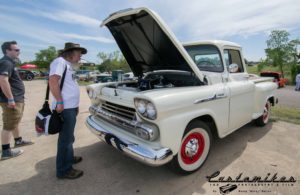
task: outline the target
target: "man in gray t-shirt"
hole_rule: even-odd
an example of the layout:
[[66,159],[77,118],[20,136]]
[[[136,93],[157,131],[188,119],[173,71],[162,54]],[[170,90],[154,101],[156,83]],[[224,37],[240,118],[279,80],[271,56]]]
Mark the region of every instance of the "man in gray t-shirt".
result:
[[3,129],[1,133],[2,151],[1,160],[5,160],[10,158],[15,157],[23,153],[23,150],[15,149],[10,149],[10,138],[12,133],[15,140],[15,147],[19,147],[33,144],[33,142],[23,140],[20,135],[19,128],[19,124],[22,118],[23,113],[24,109],[24,98],[25,88],[23,83],[19,75],[18,71],[16,67],[15,60],[17,60],[20,53],[20,49],[15,41],[9,42],[4,42],[1,47],[4,55],[4,57],[0,59],[0,105],[2,108]]

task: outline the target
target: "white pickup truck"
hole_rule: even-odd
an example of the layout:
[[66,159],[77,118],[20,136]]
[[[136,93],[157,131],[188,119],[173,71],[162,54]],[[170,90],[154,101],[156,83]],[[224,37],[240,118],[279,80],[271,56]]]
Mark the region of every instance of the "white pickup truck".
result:
[[274,93],[277,87],[275,83],[271,82],[273,78],[263,78],[247,74],[241,47],[235,43],[224,41],[203,41],[181,44],[160,18],[152,11],[146,8],[124,10],[112,14],[102,22],[111,32],[133,72],[140,79],[136,81],[114,82],[89,85],[87,91],[92,103],[90,110],[91,115],[87,118],[86,123],[90,130],[101,139],[133,158],[149,165],[157,166],[169,163],[176,170],[183,173],[192,173],[201,167],[207,158],[213,141],[217,137],[222,138],[238,129],[253,120],[260,126],[267,124],[269,120],[271,105],[275,105],[277,100]]

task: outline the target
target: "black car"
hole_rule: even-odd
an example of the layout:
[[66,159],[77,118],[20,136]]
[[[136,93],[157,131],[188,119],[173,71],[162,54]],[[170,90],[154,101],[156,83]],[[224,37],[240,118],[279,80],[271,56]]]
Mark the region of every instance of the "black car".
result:
[[35,77],[34,73],[28,70],[19,69],[18,71],[20,76],[22,80],[25,80],[30,81],[34,79]]
[[48,71],[42,72],[44,71],[40,71],[40,76],[43,77],[49,77],[49,72]]
[[229,193],[237,188],[237,185],[231,184],[226,184],[228,185],[222,186],[218,189],[220,189],[220,193],[224,195],[224,194],[228,194]]

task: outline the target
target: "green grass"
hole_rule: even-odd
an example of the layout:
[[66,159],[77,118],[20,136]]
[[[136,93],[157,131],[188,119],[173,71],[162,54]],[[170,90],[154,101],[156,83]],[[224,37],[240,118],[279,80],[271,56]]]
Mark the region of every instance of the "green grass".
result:
[[253,74],[259,74],[257,68],[257,66],[247,66],[246,68],[248,73]]
[[300,108],[292,108],[276,105],[278,106],[272,107],[271,114],[271,119],[276,120],[281,120],[287,122],[293,123],[296,124],[300,124]]
[[[283,66],[285,67],[283,67],[284,77],[288,79],[288,85],[290,85],[292,80],[293,80],[295,79],[291,79],[291,72],[290,67]],[[259,75],[260,73],[257,68],[257,64],[256,66],[247,66],[246,68],[248,73],[253,74]],[[264,66],[262,70],[260,71],[271,71],[282,72],[279,69],[279,67],[269,66]]]
[[[282,106],[276,105],[278,106],[272,107],[271,114],[271,119],[276,120],[280,120],[296,124],[300,124],[300,108],[293,108]],[[257,69],[257,66],[247,66],[247,69],[248,73],[260,75]],[[261,70],[263,71],[267,71],[265,70],[272,71],[279,71],[279,68],[277,67],[270,66],[266,66]],[[284,71],[285,77],[289,79],[290,82],[290,70],[289,70],[285,67],[284,66]]]
[[[258,70],[257,65],[255,66],[247,66],[246,68],[248,73],[255,74],[259,74]],[[264,66],[261,71],[275,71],[280,72],[280,71],[279,67],[269,66]],[[290,67],[284,67],[283,69],[285,76],[289,76],[290,74]]]
[[81,81],[79,80],[77,81],[79,86],[85,86],[95,83],[92,81]]

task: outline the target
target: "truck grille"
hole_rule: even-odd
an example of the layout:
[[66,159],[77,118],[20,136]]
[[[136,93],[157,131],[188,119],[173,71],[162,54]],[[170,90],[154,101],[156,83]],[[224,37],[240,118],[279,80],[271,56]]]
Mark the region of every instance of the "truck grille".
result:
[[109,102],[106,101],[102,103],[102,109],[109,112],[121,117],[132,120],[134,120],[135,116],[135,110],[134,108],[130,108],[125,106],[123,106]]

